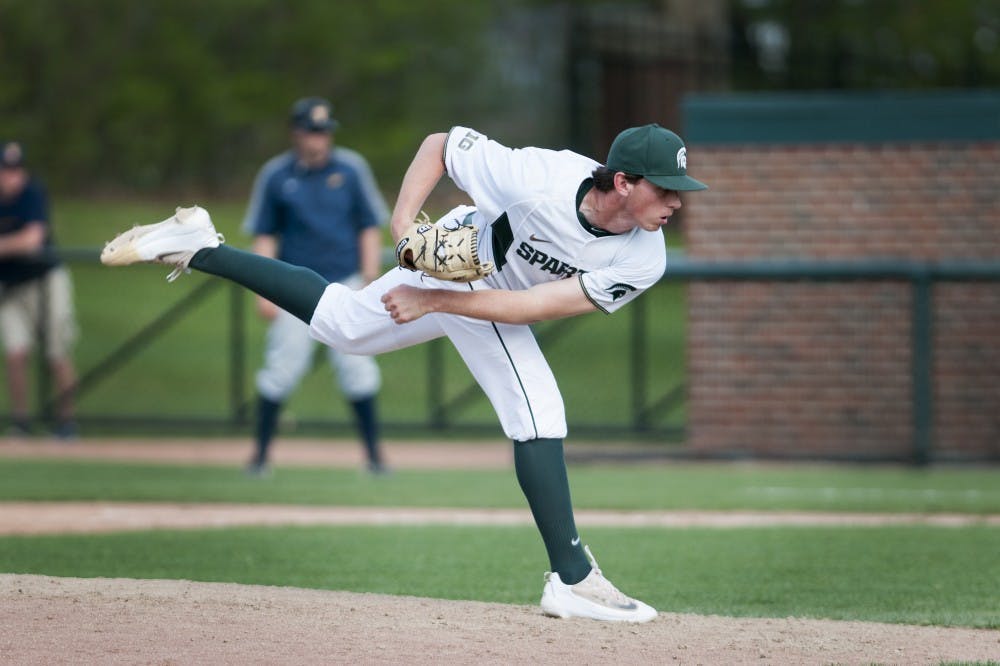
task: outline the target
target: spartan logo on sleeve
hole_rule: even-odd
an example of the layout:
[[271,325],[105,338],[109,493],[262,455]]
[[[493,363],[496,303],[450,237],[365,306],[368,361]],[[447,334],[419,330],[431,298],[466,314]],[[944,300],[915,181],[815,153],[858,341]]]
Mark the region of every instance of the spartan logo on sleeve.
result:
[[617,283],[605,290],[612,296],[612,301],[617,301],[628,293],[636,291],[634,286],[624,283]]

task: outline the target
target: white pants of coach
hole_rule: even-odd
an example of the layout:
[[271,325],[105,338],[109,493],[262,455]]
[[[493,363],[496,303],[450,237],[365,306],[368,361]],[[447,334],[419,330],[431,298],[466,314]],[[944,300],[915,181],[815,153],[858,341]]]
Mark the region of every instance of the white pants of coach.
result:
[[[318,342],[310,335],[309,325],[283,310],[279,312],[267,331],[264,365],[256,375],[257,390],[264,398],[276,402],[283,402],[299,385],[310,369]],[[374,396],[381,386],[381,377],[378,365],[373,357],[344,353],[326,346],[328,362],[335,372],[341,392],[351,402]],[[344,285],[351,288],[360,286],[361,279],[356,276],[343,281]]]

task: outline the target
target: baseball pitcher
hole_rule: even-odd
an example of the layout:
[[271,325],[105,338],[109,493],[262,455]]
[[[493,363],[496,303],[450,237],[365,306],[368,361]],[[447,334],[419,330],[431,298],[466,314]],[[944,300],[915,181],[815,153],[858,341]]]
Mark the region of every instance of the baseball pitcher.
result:
[[[643,623],[657,617],[653,607],[625,595],[606,579],[576,529],[563,453],[567,427],[562,399],[551,371],[528,326],[532,323],[598,311],[612,314],[655,283],[665,271],[666,257],[662,228],[682,205],[679,192],[706,189],[704,184],[688,176],[686,147],[678,135],[655,124],[624,130],[613,142],[605,165],[573,152],[533,148],[511,149],[466,126],[425,138],[405,174],[390,222],[400,265],[358,292],[328,281],[311,271],[224,246],[204,208],[183,208],[163,222],[134,228],[111,240],[101,256],[107,266],[152,261],[219,275],[243,285],[309,323],[311,336],[332,347],[353,354],[379,354],[447,335],[492,403],[506,435],[513,441],[515,471],[546,548],[551,570],[545,574],[541,605],[545,615]],[[418,219],[427,196],[446,173],[474,204],[456,208],[432,224]]]

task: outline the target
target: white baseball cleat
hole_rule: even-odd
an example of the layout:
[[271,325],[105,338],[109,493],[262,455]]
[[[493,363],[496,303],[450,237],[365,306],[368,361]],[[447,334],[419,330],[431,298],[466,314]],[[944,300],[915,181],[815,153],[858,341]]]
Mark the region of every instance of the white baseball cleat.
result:
[[173,282],[182,272],[189,272],[188,265],[194,254],[200,249],[217,247],[224,241],[224,237],[216,231],[207,211],[197,205],[187,208],[178,207],[174,215],[158,223],[138,226],[120,234],[105,245],[100,257],[103,264],[110,266],[122,266],[145,262],[153,262],[175,266],[174,270],[168,275],[167,280]]
[[657,617],[657,611],[647,604],[629,597],[619,590],[603,576],[588,548],[584,547],[593,567],[591,573],[583,580],[573,585],[564,585],[557,572],[545,572],[545,583],[541,600],[541,607],[545,615],[561,618],[581,617],[599,620],[641,623],[650,621]]

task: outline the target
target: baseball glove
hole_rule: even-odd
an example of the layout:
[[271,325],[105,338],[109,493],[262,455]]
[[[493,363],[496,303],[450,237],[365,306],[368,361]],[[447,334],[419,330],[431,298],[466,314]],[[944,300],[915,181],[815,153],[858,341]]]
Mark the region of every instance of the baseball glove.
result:
[[469,282],[480,279],[493,272],[493,263],[482,264],[478,256],[478,232],[475,227],[457,222],[435,225],[429,223],[429,219],[423,212],[420,218],[410,227],[396,246],[396,257],[400,266],[413,271],[420,271],[438,279],[461,282]]

